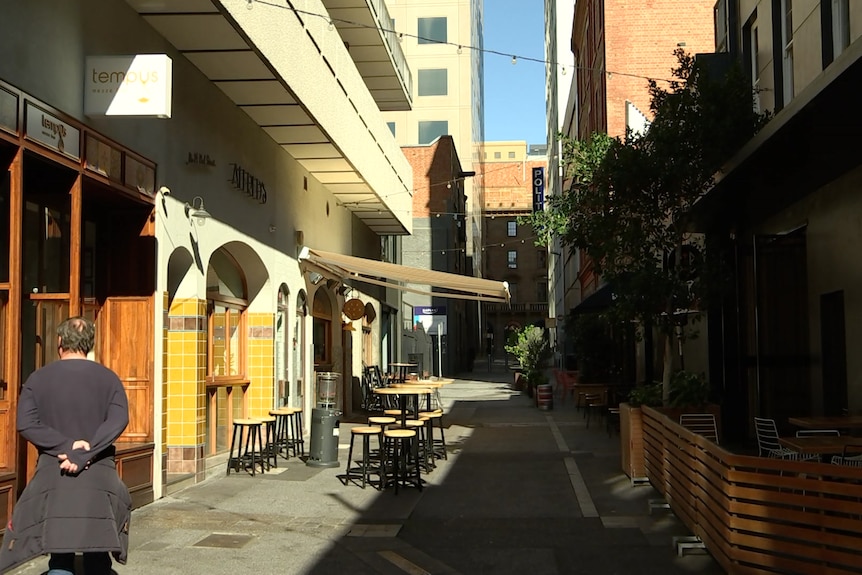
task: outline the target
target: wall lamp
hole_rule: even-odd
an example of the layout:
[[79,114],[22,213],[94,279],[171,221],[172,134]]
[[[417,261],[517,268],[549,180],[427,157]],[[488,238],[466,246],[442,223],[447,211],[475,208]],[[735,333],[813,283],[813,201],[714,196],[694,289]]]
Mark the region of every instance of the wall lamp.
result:
[[199,226],[204,226],[207,219],[211,218],[213,216],[204,208],[204,199],[200,196],[194,196],[191,206],[187,201],[184,206],[186,218],[193,218]]

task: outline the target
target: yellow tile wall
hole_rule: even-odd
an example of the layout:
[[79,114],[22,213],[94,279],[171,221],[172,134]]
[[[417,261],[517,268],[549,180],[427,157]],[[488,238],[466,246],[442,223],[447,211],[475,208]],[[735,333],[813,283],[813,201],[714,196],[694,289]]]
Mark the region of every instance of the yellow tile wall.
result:
[[[205,440],[205,415],[206,331],[196,329],[185,331],[167,329],[165,345],[165,376],[163,409],[166,446],[176,447],[180,446],[189,447],[202,445]],[[192,317],[201,318],[197,325],[205,327],[206,301],[195,298],[176,298],[171,302],[168,318]]]
[[247,374],[250,380],[247,396],[248,415],[251,417],[267,415],[274,404],[274,386],[275,378],[274,353],[275,314],[270,313],[249,313],[246,318],[248,334],[247,341],[248,348],[247,355]]

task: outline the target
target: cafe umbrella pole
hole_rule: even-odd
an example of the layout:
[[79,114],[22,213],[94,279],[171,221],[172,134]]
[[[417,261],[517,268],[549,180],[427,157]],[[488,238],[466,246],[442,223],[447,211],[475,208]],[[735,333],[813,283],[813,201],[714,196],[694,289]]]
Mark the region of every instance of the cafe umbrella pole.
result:
[[339,418],[343,413],[338,409],[339,401],[339,385],[340,373],[332,372],[317,372],[315,393],[316,405],[311,412],[310,446],[309,455],[305,465],[313,467],[338,467]]

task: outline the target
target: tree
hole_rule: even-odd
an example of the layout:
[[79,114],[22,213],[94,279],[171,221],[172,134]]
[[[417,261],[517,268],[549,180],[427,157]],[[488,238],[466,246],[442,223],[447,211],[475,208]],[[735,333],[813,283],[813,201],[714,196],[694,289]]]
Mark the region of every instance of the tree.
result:
[[680,320],[684,317],[698,318],[699,306],[720,283],[722,266],[705,244],[704,237],[688,232],[685,219],[694,204],[712,187],[717,170],[769,119],[753,110],[753,92],[738,66],[731,66],[725,74],[712,73],[692,56],[677,48],[673,80],[664,88],[655,79],[648,82],[653,120],[644,134],[627,133],[623,139],[597,133],[582,141],[563,138],[563,161],[570,186],[562,195],[550,197],[546,210],[528,217],[543,245],[557,235],[565,246],[586,251],[599,274],[611,284],[615,296],[609,312],[619,320],[636,320],[642,329],[658,328],[665,336],[663,382],[665,402],[668,398],[674,340],[685,337]]

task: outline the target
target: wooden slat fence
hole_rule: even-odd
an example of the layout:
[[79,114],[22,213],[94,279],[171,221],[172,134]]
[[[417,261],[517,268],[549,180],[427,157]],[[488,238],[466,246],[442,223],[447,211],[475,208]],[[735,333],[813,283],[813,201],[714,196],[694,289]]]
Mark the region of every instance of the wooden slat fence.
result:
[[643,425],[646,474],[650,482],[665,498],[674,512],[693,534],[699,536],[716,561],[729,573],[821,575],[862,574],[862,468],[814,462],[799,462],[734,454],[701,436],[693,433],[655,409],[643,407]]

